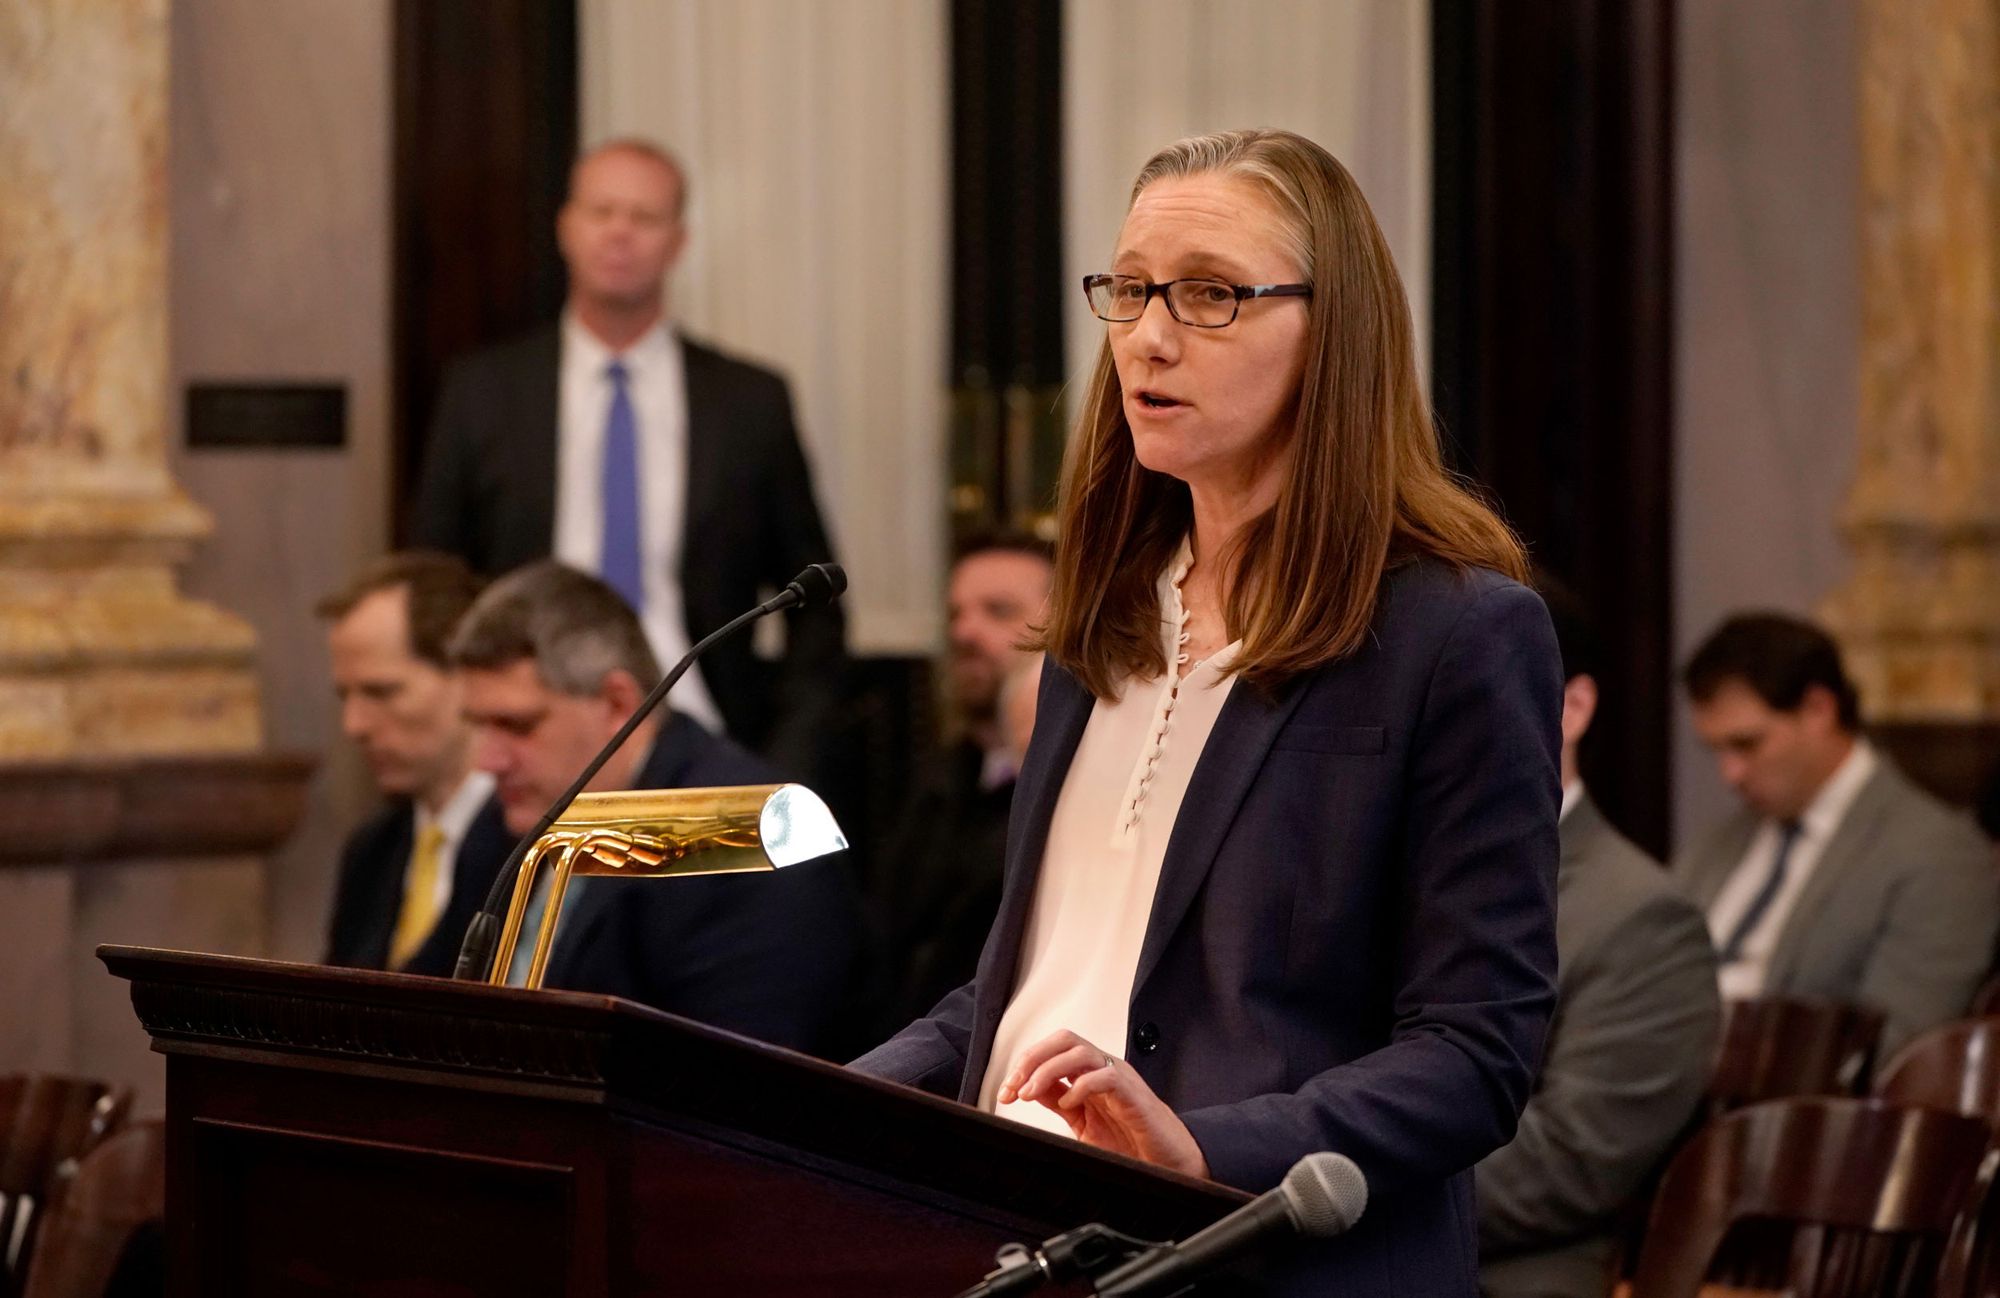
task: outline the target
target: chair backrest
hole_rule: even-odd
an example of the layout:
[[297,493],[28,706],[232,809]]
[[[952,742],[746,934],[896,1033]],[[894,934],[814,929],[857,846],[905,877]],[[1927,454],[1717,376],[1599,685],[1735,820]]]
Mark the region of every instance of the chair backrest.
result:
[[1940,1270],[1934,1298],[2000,1298],[2000,1144],[1989,1150],[1971,1200],[1956,1227]]
[[[1893,1298],[1932,1294],[1959,1215],[1977,1198],[1991,1141],[1987,1123],[1964,1115],[1857,1100],[1816,1098],[1769,1102],[1733,1112],[1712,1122],[1681,1152],[1662,1180],[1630,1298],[1693,1298],[1718,1262],[1726,1262],[1727,1279],[1805,1298]],[[1726,1238],[1735,1251],[1720,1260]]]
[[1975,993],[1967,1012],[1971,1017],[1986,1017],[2000,1015],[2000,972],[1989,977]]
[[98,1081],[54,1076],[13,1076],[0,1077],[0,1295],[17,1294],[35,1248],[38,1219],[61,1195],[81,1158],[125,1121],[131,1094]]
[[2000,1018],[1976,1018],[1946,1024],[1911,1039],[1881,1071],[1874,1090],[1879,1098],[1894,1103],[1946,1109],[2000,1123]]
[[46,1217],[34,1260],[28,1271],[24,1298],[102,1298],[136,1239],[165,1219],[165,1129],[158,1119],[132,1124],[86,1155],[61,1202]]
[[1872,1007],[1834,1002],[1787,998],[1761,998],[1727,1003],[1717,1061],[1709,1089],[1710,1113],[1717,1113],[1773,1099],[1820,1095],[1850,1096],[1865,1093],[1883,1025],[1883,1014]]
[[[1880,1072],[1874,1092],[1886,1102],[1940,1108],[1984,1119],[2000,1131],[2000,1017],[1980,1017],[1944,1024],[1911,1040]],[[1989,1183],[1968,1211],[1961,1235],[1940,1277],[1939,1298],[2000,1298],[2000,1196]]]

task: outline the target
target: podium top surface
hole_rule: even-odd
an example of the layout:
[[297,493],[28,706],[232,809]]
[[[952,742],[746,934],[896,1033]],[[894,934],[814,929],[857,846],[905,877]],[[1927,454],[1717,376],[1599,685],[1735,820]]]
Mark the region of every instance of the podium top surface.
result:
[[956,1195],[976,1184],[981,1201],[1030,1221],[1080,1222],[1112,1215],[1186,1233],[1249,1200],[1242,1192],[1113,1155],[896,1084],[614,997],[547,990],[531,991],[425,977],[124,946],[102,946],[97,954],[112,973],[131,982],[134,1008],[160,1053],[256,1066],[316,1070],[367,1079],[511,1095],[533,1103],[596,1106],[623,1118],[701,1132]]

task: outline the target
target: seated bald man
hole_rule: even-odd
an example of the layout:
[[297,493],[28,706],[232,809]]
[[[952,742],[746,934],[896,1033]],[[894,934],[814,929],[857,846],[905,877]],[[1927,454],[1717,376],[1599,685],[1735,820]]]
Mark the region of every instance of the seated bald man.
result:
[[1715,958],[1703,915],[1675,886],[1663,869],[1615,828],[1585,788],[1580,758],[1597,709],[1602,671],[1598,637],[1578,599],[1545,576],[1537,583],[1550,611],[1564,670],[1560,766],[1563,785],[1557,894],[1558,1000],[1539,1076],[1513,1139],[1475,1167],[1483,1298],[1602,1298],[1610,1285],[1624,1210],[1666,1158],[1708,1083],[1721,1020]]

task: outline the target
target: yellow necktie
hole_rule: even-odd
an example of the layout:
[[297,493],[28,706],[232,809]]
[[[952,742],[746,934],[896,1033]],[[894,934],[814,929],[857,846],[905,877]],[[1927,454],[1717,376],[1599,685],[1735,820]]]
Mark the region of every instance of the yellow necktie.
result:
[[419,830],[404,880],[403,901],[390,946],[390,967],[400,969],[415,955],[435,926],[439,915],[437,884],[444,834],[440,826],[432,824]]

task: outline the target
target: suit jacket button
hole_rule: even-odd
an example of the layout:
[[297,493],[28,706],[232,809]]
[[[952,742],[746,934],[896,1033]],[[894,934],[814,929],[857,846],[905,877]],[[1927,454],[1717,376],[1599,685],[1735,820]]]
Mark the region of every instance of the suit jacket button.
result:
[[1138,1024],[1133,1033],[1133,1043],[1138,1053],[1147,1054],[1155,1052],[1159,1046],[1160,1033],[1156,1023],[1148,1021]]

